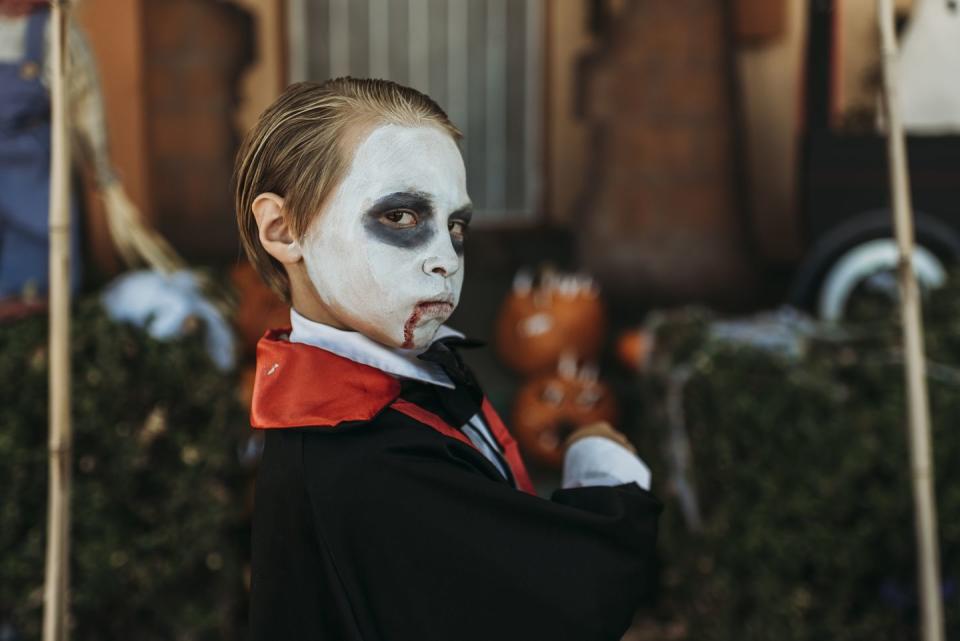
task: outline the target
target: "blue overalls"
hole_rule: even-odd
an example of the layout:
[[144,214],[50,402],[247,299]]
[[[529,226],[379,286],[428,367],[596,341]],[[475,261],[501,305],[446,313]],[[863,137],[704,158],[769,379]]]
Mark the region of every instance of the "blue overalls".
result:
[[[19,296],[27,289],[33,288],[39,294],[46,294],[48,287],[49,238],[48,233],[51,139],[50,100],[48,91],[41,81],[44,52],[44,35],[49,9],[33,11],[28,18],[25,58],[18,63],[0,63],[0,299]],[[80,274],[80,229],[75,207],[71,207],[71,291],[76,291]]]

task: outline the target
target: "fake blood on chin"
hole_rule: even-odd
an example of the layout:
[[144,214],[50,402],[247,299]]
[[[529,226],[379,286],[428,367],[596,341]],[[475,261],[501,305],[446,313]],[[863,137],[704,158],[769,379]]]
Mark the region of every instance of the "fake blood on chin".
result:
[[402,347],[406,349],[414,348],[413,336],[414,328],[417,327],[424,318],[437,317],[448,317],[453,311],[454,307],[451,302],[441,301],[425,301],[417,304],[404,326],[404,341]]

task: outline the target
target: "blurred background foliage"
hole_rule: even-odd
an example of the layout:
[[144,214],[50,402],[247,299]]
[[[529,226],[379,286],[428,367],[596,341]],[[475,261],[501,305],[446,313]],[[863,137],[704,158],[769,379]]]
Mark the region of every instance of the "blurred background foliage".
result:
[[[887,299],[865,293],[854,298],[851,321],[842,328],[821,327],[812,335],[798,338],[796,353],[711,338],[712,314],[702,310],[674,312],[660,322],[653,372],[641,385],[645,404],[638,438],[646,443],[644,454],[654,462],[655,492],[667,499],[660,539],[663,564],[659,618],[672,622],[673,633],[699,640],[833,640],[916,639],[918,631],[914,528],[906,424],[907,413],[897,308]],[[960,413],[960,290],[956,274],[948,288],[935,292],[926,305],[927,352],[937,358],[928,365],[941,542],[942,588],[949,636],[960,635],[960,445],[955,419]],[[695,487],[700,519],[699,528],[685,520],[678,491],[680,476]],[[671,448],[679,425],[689,439],[689,468],[681,475]],[[670,398],[682,398],[681,410],[671,409]]]
[[[646,375],[633,381],[626,397],[636,426],[632,434],[654,471],[655,490],[666,502],[661,538],[661,595],[650,616],[669,637],[711,640],[915,639],[917,627],[913,523],[899,331],[895,307],[881,297],[857,296],[848,325],[798,333],[790,350],[717,339],[715,315],[700,308],[651,315],[658,339]],[[74,640],[243,638],[251,477],[240,456],[250,434],[236,376],[219,373],[205,354],[201,327],[183,339],[161,345],[136,328],[110,321],[94,298],[79,301],[73,327],[74,400],[73,589]],[[46,318],[39,316],[0,327],[0,377],[11,382],[0,390],[0,635],[5,640],[40,638],[47,468],[46,379]],[[930,373],[943,572],[949,635],[960,635],[960,469],[960,436],[951,426],[960,410],[960,286],[935,291],[926,305]],[[700,520],[692,526],[678,493],[682,478],[695,490]],[[677,426],[689,440],[687,469],[677,467]]]
[[[204,350],[200,328],[182,340],[161,344],[134,327],[109,321],[95,297],[75,304],[72,338],[74,444],[71,549],[72,638],[79,641],[237,638],[245,600],[243,570],[249,532],[244,516],[247,506],[247,475],[239,462],[238,449],[248,432],[246,411],[236,398],[236,379],[215,369]],[[47,489],[47,319],[42,314],[0,328],[0,450],[0,639],[40,639]]]

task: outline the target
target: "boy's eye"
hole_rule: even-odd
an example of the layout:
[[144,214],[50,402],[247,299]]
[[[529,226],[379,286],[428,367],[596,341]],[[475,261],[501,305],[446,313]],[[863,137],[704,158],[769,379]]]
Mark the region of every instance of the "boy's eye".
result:
[[454,238],[461,239],[465,237],[467,230],[467,223],[459,220],[451,220],[448,224],[448,228]]
[[418,216],[413,212],[409,210],[393,210],[383,214],[381,218],[382,222],[393,228],[400,229],[412,228],[418,224]]

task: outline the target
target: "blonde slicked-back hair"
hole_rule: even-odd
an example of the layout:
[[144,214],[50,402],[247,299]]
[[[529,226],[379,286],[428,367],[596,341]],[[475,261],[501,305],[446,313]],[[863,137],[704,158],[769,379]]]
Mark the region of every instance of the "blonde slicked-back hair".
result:
[[275,102],[262,113],[253,129],[245,136],[237,155],[234,174],[236,215],[241,241],[248,257],[265,282],[286,301],[290,303],[290,283],[283,265],[267,253],[260,241],[258,227],[251,206],[259,194],[271,192],[284,198],[284,212],[289,226],[297,239],[301,238],[327,198],[343,178],[349,167],[352,151],[348,138],[360,127],[387,123],[412,126],[432,124],[440,127],[458,141],[463,135],[450,121],[444,111],[429,97],[415,90],[389,81],[343,77],[321,83],[303,82],[290,85]]

